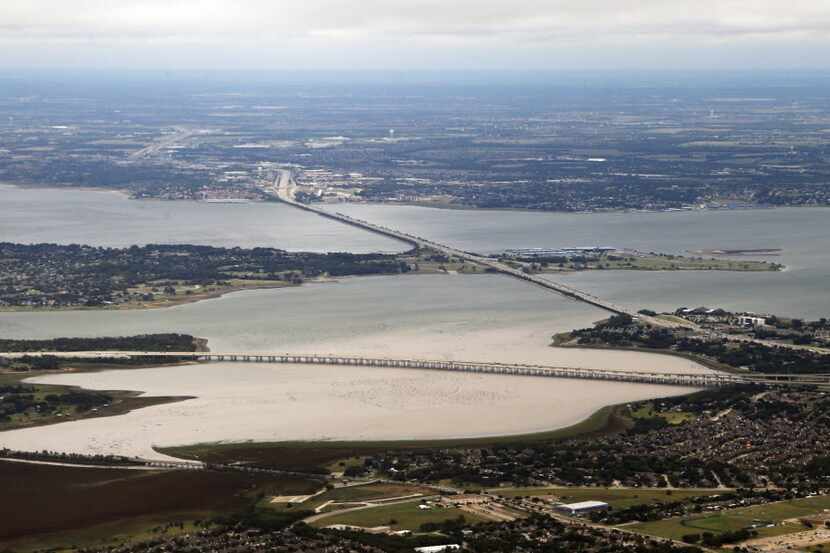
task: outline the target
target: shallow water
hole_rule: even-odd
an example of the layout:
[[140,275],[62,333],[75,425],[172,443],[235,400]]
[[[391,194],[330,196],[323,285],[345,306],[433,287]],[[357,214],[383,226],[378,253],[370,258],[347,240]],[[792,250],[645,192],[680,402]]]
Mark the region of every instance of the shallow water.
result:
[[607,316],[605,312],[502,275],[409,275],[343,279],[337,283],[235,293],[216,299],[164,309],[136,311],[78,311],[27,313],[0,313],[0,335],[15,338],[47,338],[71,336],[130,335],[159,332],[181,332],[207,338],[212,351],[252,351],[363,354],[376,356],[537,363],[551,365],[679,372],[701,370],[699,366],[677,357],[626,352],[548,348],[552,334],[582,327]]
[[151,446],[168,446],[201,442],[234,441],[440,439],[529,433],[564,427],[581,421],[603,405],[691,392],[689,388],[549,378],[518,377],[379,368],[213,363],[212,364],[57,375],[32,379],[42,383],[78,385],[100,389],[142,389],[153,395],[196,395],[197,399],[146,408],[123,416],[69,422],[51,426],[11,431],[0,434],[0,445],[19,450],[40,450],[157,457]]
[[[574,424],[603,405],[686,392],[683,388],[591,381],[442,373],[408,370],[217,363],[208,365],[51,376],[40,381],[106,389],[141,390],[153,395],[197,395],[198,399],[144,409],[124,416],[88,420],[0,434],[0,446],[151,456],[151,446],[223,440],[451,438],[535,432]],[[643,353],[549,348],[551,334],[590,325],[607,313],[513,279],[496,275],[411,275],[344,279],[337,283],[237,293],[198,303],[151,311],[88,311],[40,313],[0,313],[0,336],[26,338],[180,332],[208,338],[212,350],[362,354],[378,356],[535,363],[549,365],[630,370],[683,372],[706,370],[681,358]],[[338,210],[470,250],[491,251],[509,247],[548,247],[598,244],[670,252],[702,248],[783,248],[779,260],[790,267],[785,273],[697,273],[593,272],[557,277],[619,303],[664,309],[702,304],[816,317],[830,313],[830,294],[826,294],[830,257],[826,249],[830,209],[652,214],[565,214],[445,210],[381,206],[336,206]],[[401,244],[277,204],[201,204],[190,202],[133,202],[110,192],[28,190],[0,187],[0,240],[76,242],[115,246],[153,242],[189,242],[218,245],[271,246],[297,250],[403,250]]]

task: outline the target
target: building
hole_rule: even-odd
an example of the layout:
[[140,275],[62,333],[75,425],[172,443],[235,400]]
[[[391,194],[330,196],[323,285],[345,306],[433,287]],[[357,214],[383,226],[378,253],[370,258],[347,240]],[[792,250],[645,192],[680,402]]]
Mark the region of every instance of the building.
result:
[[440,553],[459,550],[461,549],[460,545],[456,544],[448,544],[446,545],[416,547],[414,550],[419,553]]
[[764,327],[766,324],[766,319],[762,317],[751,316],[747,315],[739,315],[738,318],[738,324],[745,327]]
[[585,501],[569,504],[562,504],[554,506],[554,509],[564,514],[572,516],[580,516],[591,512],[608,510],[609,506],[607,503],[598,501]]

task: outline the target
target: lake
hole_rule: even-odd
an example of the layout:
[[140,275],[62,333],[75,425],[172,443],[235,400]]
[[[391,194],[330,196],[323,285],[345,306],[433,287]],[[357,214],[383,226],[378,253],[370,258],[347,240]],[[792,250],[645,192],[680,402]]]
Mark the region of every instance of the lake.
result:
[[[338,204],[327,208],[472,251],[493,252],[507,248],[606,245],[650,251],[683,254],[690,250],[781,248],[781,255],[764,258],[786,264],[789,270],[781,273],[734,273],[712,272],[654,273],[616,271],[583,273],[562,277],[566,282],[629,307],[661,309],[703,305],[811,318],[830,316],[830,208],[796,208],[648,213],[605,213],[573,214],[518,211],[454,210],[406,206]],[[407,245],[277,203],[221,204],[191,202],[133,201],[116,192],[55,189],[0,187],[0,241],[82,243],[106,246],[124,246],[149,243],[194,243],[221,246],[269,246],[290,250],[367,252],[376,251],[402,251]]]
[[250,203],[242,204],[175,201],[130,200],[119,192],[44,188],[22,188],[0,185],[0,241],[27,243],[49,242],[63,244],[73,243],[112,247],[125,247],[150,243],[195,244],[228,247],[274,247],[294,251],[398,252],[409,249],[409,245],[329,220],[279,203]]
[[[529,433],[572,425],[606,404],[686,393],[687,388],[565,379],[517,377],[358,367],[334,367],[214,363],[197,365],[37,377],[36,382],[77,385],[90,388],[140,390],[152,395],[195,395],[197,399],[142,409],[120,417],[100,418],[0,433],[0,446],[30,450],[44,449],[99,454],[155,456],[151,446],[225,440],[362,440],[450,438]],[[159,310],[129,311],[70,311],[47,313],[0,313],[0,336],[42,338],[61,336],[125,335],[148,332],[187,332],[208,338],[212,350],[314,352],[380,356],[537,363],[561,366],[647,371],[696,372],[706,369],[682,358],[635,352],[549,348],[550,334],[589,324],[605,315],[602,311],[501,275],[408,275],[344,279],[337,283],[235,293],[221,298]]]
[[152,395],[195,395],[197,399],[150,407],[118,417],[99,418],[0,433],[0,445],[19,450],[46,450],[163,458],[151,448],[201,442],[252,440],[263,441],[310,440],[382,440],[456,438],[518,434],[543,431],[575,424],[606,404],[688,393],[689,388],[549,378],[517,377],[379,368],[215,363],[204,365],[110,371],[98,373],[56,375],[35,379],[44,383],[76,385],[101,389],[144,389]]
[[620,304],[636,308],[671,310],[683,306],[719,306],[727,309],[755,311],[816,319],[830,314],[830,208],[796,208],[646,213],[606,213],[570,214],[515,211],[486,211],[452,210],[404,206],[337,205],[337,210],[356,217],[397,228],[466,250],[490,253],[508,248],[590,246],[599,245],[678,254],[707,249],[744,249],[777,248],[782,250],[779,256],[751,257],[785,264],[788,270],[777,273],[736,273],[705,271],[673,272],[594,271],[556,277],[569,284]]
[[669,371],[701,370],[697,365],[676,357],[635,353],[548,347],[552,334],[586,326],[606,316],[603,311],[502,275],[406,275],[350,278],[335,283],[233,293],[225,297],[156,310],[28,312],[0,312],[0,335],[13,338],[50,338],[68,336],[130,335],[159,332],[184,332],[209,339],[209,347],[215,351],[251,351],[329,353],[437,359],[539,363],[548,365]]
[[[149,455],[152,446],[223,440],[444,438],[533,432],[573,424],[606,404],[688,392],[684,389],[631,384],[380,369],[214,363],[205,365],[48,376],[41,381],[107,389],[136,389],[155,395],[197,395],[197,399],[145,409],[125,415],[0,434],[0,446]],[[208,338],[212,350],[324,353],[531,363],[592,368],[684,372],[706,370],[686,360],[665,355],[549,347],[551,334],[590,325],[607,313],[501,275],[408,275],[341,279],[333,283],[235,293],[220,298],[160,310],[0,313],[0,336],[26,338],[180,332]],[[399,206],[336,205],[332,209],[472,251],[491,252],[506,248],[602,245],[676,253],[709,248],[782,248],[781,256],[767,258],[789,266],[781,273],[670,272],[595,271],[555,277],[619,303],[665,310],[684,305],[708,305],[817,318],[830,313],[827,208],[667,213],[581,214],[447,210]],[[109,246],[164,242],[273,247],[319,251],[401,251],[403,244],[278,204],[209,204],[193,202],[130,201],[118,193],[1,187],[0,241],[86,243]]]

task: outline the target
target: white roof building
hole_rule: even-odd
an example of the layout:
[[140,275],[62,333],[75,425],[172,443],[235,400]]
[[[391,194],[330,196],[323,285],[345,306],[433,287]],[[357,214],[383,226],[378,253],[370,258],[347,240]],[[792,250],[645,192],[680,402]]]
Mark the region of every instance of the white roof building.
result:
[[460,545],[456,544],[448,544],[446,545],[429,546],[419,547],[415,548],[414,550],[419,553],[441,553],[443,552],[460,550]]
[[599,501],[584,501],[575,503],[558,505],[554,507],[561,512],[574,516],[594,511],[602,510],[606,510],[610,507],[607,503]]

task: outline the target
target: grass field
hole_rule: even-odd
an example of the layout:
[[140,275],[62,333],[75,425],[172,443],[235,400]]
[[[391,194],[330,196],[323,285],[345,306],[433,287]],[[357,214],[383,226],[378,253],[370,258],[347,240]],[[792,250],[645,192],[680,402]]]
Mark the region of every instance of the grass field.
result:
[[513,489],[492,489],[490,493],[507,497],[528,496],[555,496],[564,502],[575,502],[591,500],[602,501],[617,509],[644,504],[663,503],[682,500],[694,497],[717,495],[721,490],[689,489],[680,490],[646,489],[587,488],[515,488]]
[[363,501],[380,499],[398,497],[419,493],[423,495],[433,495],[436,493],[429,488],[414,485],[387,483],[376,483],[363,486],[353,486],[342,488],[333,489],[319,496],[325,500],[346,501]]
[[463,516],[468,523],[482,522],[486,520],[471,513],[464,512],[459,509],[453,508],[434,507],[428,510],[418,509],[419,501],[414,501],[385,506],[369,508],[342,514],[335,514],[312,523],[313,526],[322,527],[338,524],[366,527],[391,526],[393,530],[418,530],[422,524],[430,522],[438,523],[454,519]]
[[599,410],[587,419],[573,426],[547,432],[515,436],[449,440],[354,442],[260,442],[225,444],[201,444],[177,447],[159,448],[160,453],[180,458],[215,463],[242,462],[262,464],[277,468],[302,472],[311,471],[328,471],[341,460],[366,456],[392,450],[414,450],[434,448],[482,447],[500,444],[522,444],[563,439],[579,436],[601,435],[620,431],[631,426],[626,414],[627,410],[624,406],[609,406]]
[[655,410],[653,402],[647,402],[638,409],[631,412],[631,416],[636,419],[640,418],[645,419],[658,417],[662,418],[668,423],[674,425],[680,424],[687,421],[693,420],[697,417],[693,413],[682,411],[663,411]]
[[296,505],[290,505],[286,503],[271,503],[268,496],[260,503],[261,507],[282,511],[299,509],[306,510],[311,510],[330,501],[341,502],[361,502],[401,497],[419,494],[424,496],[435,495],[435,491],[427,487],[414,485],[391,483],[375,483],[364,485],[343,487],[329,490],[306,501]]
[[140,534],[167,522],[196,520],[233,512],[253,502],[255,493],[310,493],[319,487],[319,483],[296,478],[201,471],[134,471],[122,469],[90,469],[28,464],[0,461],[0,481],[2,485],[0,508],[0,550],[8,548],[18,551],[76,543],[80,544],[97,543],[115,533],[125,535]]
[[768,521],[776,525],[771,528],[762,527],[757,529],[759,537],[773,536],[805,530],[804,526],[797,522],[783,523],[789,519],[795,519],[818,513],[830,508],[830,496],[817,497],[793,500],[712,513],[645,523],[627,526],[627,529],[661,537],[678,539],[687,534],[709,532],[716,534],[745,528],[760,521]]
[[549,272],[558,272],[580,270],[612,270],[669,271],[687,270],[706,271],[768,272],[782,270],[781,265],[762,261],[725,258],[714,258],[660,254],[641,253],[637,255],[624,255],[614,254],[610,256],[601,256],[593,258],[586,263],[564,262],[563,266],[551,265],[545,270]]

